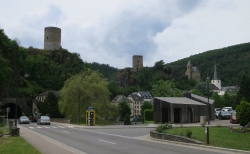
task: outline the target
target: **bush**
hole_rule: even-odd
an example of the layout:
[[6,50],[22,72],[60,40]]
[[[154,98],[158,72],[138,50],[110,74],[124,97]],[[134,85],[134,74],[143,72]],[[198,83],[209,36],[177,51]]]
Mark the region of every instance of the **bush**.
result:
[[126,122],[130,121],[130,117],[129,114],[126,114],[124,120],[124,122]]
[[168,123],[164,123],[166,124],[162,124],[156,128],[156,130],[157,132],[162,133],[163,131],[163,130],[167,129],[172,128],[172,125],[168,125]]
[[192,134],[192,131],[190,129],[186,129],[186,136],[190,138],[191,138]]
[[143,119],[148,121],[152,121],[153,119],[153,109],[145,109],[144,112],[144,118]]
[[240,104],[241,105],[238,105],[236,109],[237,113],[236,111],[236,116],[237,120],[241,126],[244,126],[250,122],[250,103],[245,101],[241,101]]

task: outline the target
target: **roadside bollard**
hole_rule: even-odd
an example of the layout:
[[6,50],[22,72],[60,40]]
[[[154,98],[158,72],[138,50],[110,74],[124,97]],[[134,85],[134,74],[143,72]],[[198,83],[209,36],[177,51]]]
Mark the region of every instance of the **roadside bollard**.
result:
[[206,140],[206,144],[209,144],[209,127],[206,126],[205,128]]

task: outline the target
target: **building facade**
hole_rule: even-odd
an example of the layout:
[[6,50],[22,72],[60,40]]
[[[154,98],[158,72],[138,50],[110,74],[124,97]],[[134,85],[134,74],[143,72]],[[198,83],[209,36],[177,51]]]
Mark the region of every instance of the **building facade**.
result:
[[187,69],[185,73],[185,76],[189,79],[193,79],[197,81],[195,82],[200,82],[200,73],[198,69],[196,68],[198,67],[193,67],[193,66],[190,60],[189,61],[187,65]]
[[44,49],[46,50],[50,50],[61,49],[61,29],[57,27],[45,27],[44,32]]
[[132,70],[135,72],[136,72],[142,69],[143,67],[143,56],[139,55],[134,55],[132,59],[133,64],[131,65],[133,66]]

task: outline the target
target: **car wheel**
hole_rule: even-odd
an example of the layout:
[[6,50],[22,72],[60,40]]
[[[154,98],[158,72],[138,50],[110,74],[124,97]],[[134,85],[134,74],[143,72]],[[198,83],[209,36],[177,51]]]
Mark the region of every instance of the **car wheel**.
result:
[[50,125],[50,124],[51,123],[47,124]]

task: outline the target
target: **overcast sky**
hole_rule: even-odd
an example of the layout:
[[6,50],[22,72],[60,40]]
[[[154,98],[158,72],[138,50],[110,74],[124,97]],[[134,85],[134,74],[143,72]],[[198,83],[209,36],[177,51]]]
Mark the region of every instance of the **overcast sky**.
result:
[[80,53],[82,60],[86,62],[97,62],[101,64],[108,64],[111,66],[119,68],[132,67],[132,59],[133,55],[143,55],[144,66],[153,66],[155,62],[162,60],[166,63],[173,62],[190,56],[196,54],[211,50],[248,42],[250,41],[250,0],[71,0],[3,0],[0,6],[0,29],[4,29],[5,34],[11,39],[19,38],[21,46],[27,47],[31,46],[38,48],[43,49],[44,45],[44,28],[50,26],[55,26],[61,28],[62,32],[61,45],[70,52]]

